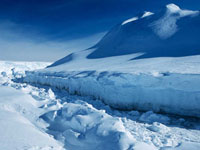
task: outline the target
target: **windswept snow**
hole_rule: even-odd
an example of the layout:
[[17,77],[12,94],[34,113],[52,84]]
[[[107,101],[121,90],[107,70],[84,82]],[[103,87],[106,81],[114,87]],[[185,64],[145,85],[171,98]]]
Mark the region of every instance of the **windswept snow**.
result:
[[191,16],[195,16],[199,15],[199,11],[183,10],[182,10],[177,6],[174,4],[170,4],[166,6],[167,10],[166,9],[166,14],[160,19],[152,23],[152,25],[151,25],[154,31],[160,38],[165,39],[170,37],[175,34],[178,30],[179,29],[177,25],[177,21],[182,17]]
[[23,150],[27,149],[28,150],[59,150],[63,149],[60,143],[51,137],[46,133],[42,132],[39,128],[34,125],[38,122],[39,122],[38,118],[41,114],[42,112],[43,111],[38,108],[37,103],[31,96],[15,90],[16,89],[5,87],[0,87],[0,136],[0,148],[3,150],[19,150],[17,149]]
[[[124,23],[123,21],[121,25],[124,25],[131,22],[135,21],[139,19],[139,17],[133,17],[129,19],[124,21]],[[143,18],[153,15],[154,13],[147,11],[145,11],[143,15],[140,17]]]
[[[16,62],[5,62],[1,61],[0,64],[0,136],[0,149],[5,150],[63,150],[61,142],[56,141],[53,137],[46,133],[41,129],[45,124],[39,117],[44,111],[38,107],[42,105],[34,99],[29,95],[21,91],[17,91],[16,89],[24,87],[21,85],[22,87],[15,85],[11,85],[13,77],[15,76],[18,77],[24,74],[25,70],[30,70],[42,68],[50,63]],[[13,86],[14,88],[9,87]]]
[[131,18],[123,22],[122,25],[124,25],[128,23],[132,22],[138,19],[138,17],[134,17],[132,18]]
[[193,15],[198,15],[199,13],[199,11],[184,10],[181,10],[180,7],[176,6],[178,5],[173,4],[169,4],[166,6],[167,10],[167,14],[169,15],[170,14],[177,13],[181,16],[179,17],[182,17],[190,15],[195,16]]
[[153,15],[154,13],[148,11],[144,11],[146,12],[140,17],[143,18]]

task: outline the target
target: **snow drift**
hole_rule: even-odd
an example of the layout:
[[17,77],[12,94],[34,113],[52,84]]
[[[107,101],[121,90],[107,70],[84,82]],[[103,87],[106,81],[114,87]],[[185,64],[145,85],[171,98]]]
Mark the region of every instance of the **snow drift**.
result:
[[97,110],[91,105],[84,102],[80,100],[75,103],[63,103],[61,110],[55,111],[51,111],[43,115],[42,118],[51,124],[48,128],[51,134],[53,134],[56,139],[64,143],[66,148],[71,150],[75,149],[86,150],[93,150],[95,149],[100,150],[104,149],[115,150],[125,150],[130,149],[139,150],[143,148],[147,150],[157,150],[153,145],[147,144],[143,142],[138,141],[132,136],[128,130],[126,130],[121,119],[111,116],[107,114],[102,110]]
[[46,133],[42,132],[40,127],[36,126],[39,121],[38,117],[42,112],[43,111],[38,108],[37,107],[38,103],[29,95],[22,92],[16,90],[10,87],[4,87],[0,85],[0,126],[1,124],[0,132],[1,136],[0,137],[0,145],[1,149],[8,150],[16,150],[18,149],[23,150],[27,149],[28,150],[63,150],[62,145],[57,141],[51,137]]
[[200,18],[199,11],[183,10],[173,4],[169,4],[161,11],[157,13],[147,12],[140,16],[129,19],[116,26],[98,43],[90,49],[71,54],[57,61],[45,69],[31,72],[27,72],[23,82],[28,82],[53,86],[66,89],[72,94],[89,95],[102,100],[107,104],[115,108],[122,109],[152,110],[156,112],[162,112],[190,116],[200,117],[200,61],[200,27]]

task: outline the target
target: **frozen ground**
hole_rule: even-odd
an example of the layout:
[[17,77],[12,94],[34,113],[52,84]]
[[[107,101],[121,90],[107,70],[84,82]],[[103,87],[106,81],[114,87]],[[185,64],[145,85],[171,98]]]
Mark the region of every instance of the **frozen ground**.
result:
[[[64,90],[38,85],[33,85],[22,83],[16,79],[24,75],[24,71],[28,70],[41,68],[48,64],[42,63],[26,63],[4,62],[0,62],[0,85],[0,100],[1,106],[0,110],[1,116],[0,130],[1,134],[0,147],[4,147],[4,149],[27,149],[36,150],[41,149],[46,150],[63,149],[76,149],[125,149],[147,150],[150,149],[161,149],[196,150],[200,149],[200,120],[196,118],[185,118],[178,116],[172,116],[161,114],[157,114],[151,111],[145,112],[139,112],[134,110],[130,111],[122,111],[116,110],[98,100],[85,96],[70,95]],[[50,135],[54,137],[53,139]]]

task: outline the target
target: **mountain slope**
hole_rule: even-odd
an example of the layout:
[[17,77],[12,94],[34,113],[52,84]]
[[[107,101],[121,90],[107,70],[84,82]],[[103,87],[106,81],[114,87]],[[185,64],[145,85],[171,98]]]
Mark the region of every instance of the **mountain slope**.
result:
[[148,12],[140,16],[132,18],[123,22],[123,23],[116,26],[96,45],[93,47],[96,50],[86,57],[90,59],[122,55],[134,53],[145,53],[139,58],[160,57],[173,57],[193,55],[200,54],[200,41],[199,43],[200,35],[200,31],[199,27],[200,23],[200,18],[199,11],[182,10],[174,4],[169,4],[160,12],[155,14]]

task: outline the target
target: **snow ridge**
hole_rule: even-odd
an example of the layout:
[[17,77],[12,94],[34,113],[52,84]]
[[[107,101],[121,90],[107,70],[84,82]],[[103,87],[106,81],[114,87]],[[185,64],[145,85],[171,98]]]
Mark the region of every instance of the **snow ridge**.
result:
[[[107,104],[115,108],[127,110],[135,109],[145,111],[152,110],[156,112],[162,112],[174,114],[191,116],[200,117],[200,108],[199,110],[200,102],[196,100],[200,98],[200,75],[175,74],[165,73],[154,76],[149,74],[131,74],[115,72],[103,72],[97,73],[90,71],[84,72],[65,72],[65,74],[46,73],[38,72],[27,72],[27,76],[24,78],[24,82],[30,83],[34,83],[44,85],[48,85],[62,89],[68,90],[71,94],[75,93],[79,93],[81,95],[91,95],[98,99],[102,100]],[[187,101],[190,100],[190,103]]]
[[170,37],[175,34],[178,30],[178,27],[176,23],[181,17],[192,16],[194,16],[199,15],[199,11],[183,10],[180,9],[177,5],[173,4],[169,4],[165,7],[167,8],[166,14],[160,19],[151,24],[152,27],[154,32],[161,38],[164,39],[166,39]]

